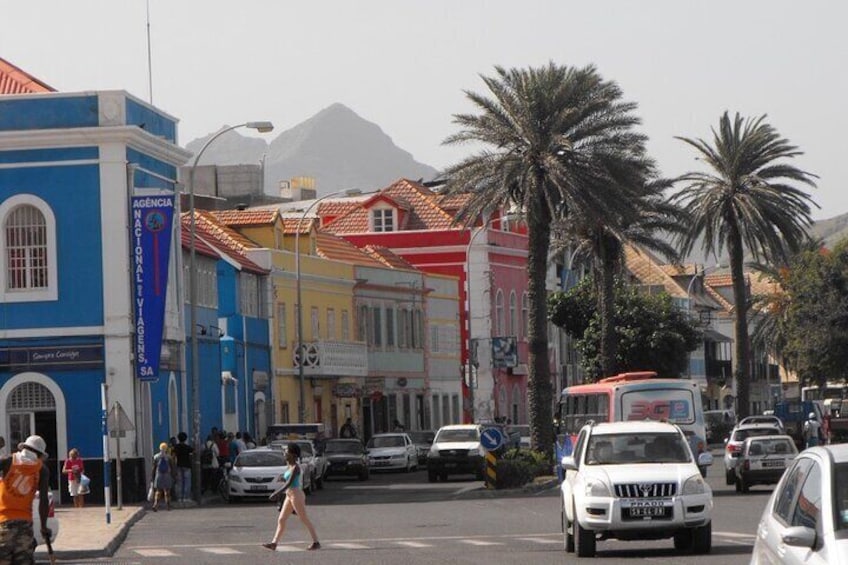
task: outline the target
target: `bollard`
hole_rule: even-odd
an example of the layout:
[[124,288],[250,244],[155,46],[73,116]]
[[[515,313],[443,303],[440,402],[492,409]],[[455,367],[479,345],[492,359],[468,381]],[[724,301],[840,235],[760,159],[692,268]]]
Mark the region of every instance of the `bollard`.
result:
[[485,457],[485,474],[486,488],[494,490],[497,484],[496,474],[497,462],[497,457],[495,453],[491,451],[487,451]]

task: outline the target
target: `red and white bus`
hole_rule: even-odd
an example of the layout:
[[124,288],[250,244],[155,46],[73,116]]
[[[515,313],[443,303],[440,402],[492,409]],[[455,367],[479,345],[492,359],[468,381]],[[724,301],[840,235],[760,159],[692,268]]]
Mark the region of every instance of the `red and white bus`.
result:
[[686,379],[658,378],[655,372],[644,371],[624,373],[602,379],[595,383],[567,387],[562,392],[556,417],[556,461],[560,461],[563,455],[569,455],[577,434],[587,422],[618,422],[632,420],[652,420],[665,421],[678,425],[687,438],[695,458],[707,449],[705,438],[705,424],[700,387],[696,382]]

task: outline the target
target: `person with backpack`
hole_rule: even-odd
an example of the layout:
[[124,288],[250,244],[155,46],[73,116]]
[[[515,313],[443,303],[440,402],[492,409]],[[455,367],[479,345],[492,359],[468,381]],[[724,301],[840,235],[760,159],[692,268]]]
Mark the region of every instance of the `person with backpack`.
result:
[[207,490],[214,492],[217,484],[219,464],[219,452],[217,443],[213,439],[213,435],[208,435],[203,449],[201,452],[201,463],[202,473],[201,494]]
[[167,510],[171,510],[171,501],[170,492],[173,485],[173,471],[174,463],[169,451],[169,444],[163,441],[159,446],[159,452],[153,457],[153,476],[154,500],[151,508],[155,513],[158,509],[160,497],[164,497]]

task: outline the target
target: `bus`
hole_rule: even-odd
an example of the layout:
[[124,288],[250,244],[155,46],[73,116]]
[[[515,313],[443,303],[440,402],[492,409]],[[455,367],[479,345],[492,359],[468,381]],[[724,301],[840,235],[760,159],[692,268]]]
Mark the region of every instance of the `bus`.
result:
[[[705,423],[700,387],[695,381],[683,379],[659,378],[655,372],[644,371],[623,373],[602,379],[595,383],[571,386],[562,391],[556,416],[556,443],[555,447],[557,462],[565,455],[570,455],[578,433],[583,426],[590,421],[597,423],[636,420],[654,420],[665,421],[678,425],[687,438],[695,458],[707,449]],[[706,468],[701,468],[702,475],[706,475]]]

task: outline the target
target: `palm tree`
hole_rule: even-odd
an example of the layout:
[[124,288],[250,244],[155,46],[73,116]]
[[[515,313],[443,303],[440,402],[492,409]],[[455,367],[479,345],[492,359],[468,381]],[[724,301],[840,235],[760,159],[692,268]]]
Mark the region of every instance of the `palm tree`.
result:
[[601,324],[600,373],[597,377],[612,375],[618,373],[615,315],[613,307],[615,278],[623,273],[624,267],[624,245],[628,244],[657,253],[673,263],[678,260],[678,251],[668,240],[667,236],[682,233],[685,225],[685,212],[663,197],[663,193],[672,183],[664,179],[655,179],[645,185],[643,194],[633,199],[637,214],[629,225],[619,225],[609,222],[599,222],[587,223],[575,218],[564,218],[554,223],[554,255],[573,248],[577,258],[590,265],[598,296],[598,310]]
[[630,203],[651,163],[644,157],[644,137],[632,130],[639,120],[631,114],[636,104],[621,102],[621,91],[615,83],[603,80],[594,67],[575,68],[550,64],[539,68],[511,69],[495,68],[495,76],[482,78],[492,96],[465,92],[480,114],[455,114],[454,121],[462,130],[446,139],[447,144],[472,143],[483,145],[483,149],[446,170],[447,192],[468,192],[473,196],[458,214],[457,220],[469,225],[482,215],[506,207],[518,207],[524,215],[528,228],[529,362],[528,402],[532,441],[537,449],[548,452],[552,449],[552,387],[548,357],[546,278],[552,221],[557,213],[599,221],[605,218],[630,218],[634,213]]
[[782,161],[803,154],[761,117],[746,120],[738,114],[731,119],[726,111],[720,119],[718,131],[714,129],[712,145],[702,139],[678,138],[697,150],[699,159],[708,165],[710,172],[690,172],[679,178],[687,185],[673,198],[692,216],[687,232],[678,240],[682,255],[688,254],[701,236],[703,252],[719,257],[726,246],[729,258],[735,307],[734,312],[734,378],[737,389],[737,414],[741,417],[749,415],[750,381],[750,349],[747,314],[750,307],[743,262],[746,250],[756,261],[786,261],[789,254],[797,250],[806,237],[806,230],[811,224],[809,194],[795,185],[815,186],[815,176]]

